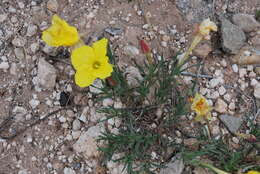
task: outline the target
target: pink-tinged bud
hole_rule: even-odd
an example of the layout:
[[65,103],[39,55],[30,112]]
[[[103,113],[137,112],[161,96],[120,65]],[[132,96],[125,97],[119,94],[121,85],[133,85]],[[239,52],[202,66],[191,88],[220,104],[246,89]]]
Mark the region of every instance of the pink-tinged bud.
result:
[[140,40],[140,43],[141,49],[144,54],[149,53],[150,53],[150,49],[148,45],[144,40]]
[[116,86],[117,86],[118,82],[117,84],[117,81],[112,78],[112,76],[108,77],[106,79],[109,85],[113,87]]

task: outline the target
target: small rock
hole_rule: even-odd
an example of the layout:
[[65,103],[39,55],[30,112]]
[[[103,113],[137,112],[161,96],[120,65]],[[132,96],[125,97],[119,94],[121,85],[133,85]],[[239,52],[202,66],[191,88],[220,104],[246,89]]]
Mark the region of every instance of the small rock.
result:
[[239,49],[243,46],[245,41],[246,41],[246,37],[243,31],[237,26],[233,24],[229,21],[223,17],[220,18],[221,22],[221,28],[222,46],[223,50],[229,53],[235,54],[238,53]]
[[227,112],[227,106],[226,102],[219,98],[219,100],[218,98],[214,108],[215,110],[216,111],[220,113],[224,113]]
[[20,174],[28,174],[27,170],[23,169],[24,170],[21,170],[17,173]]
[[143,79],[143,78],[140,73],[138,69],[136,67],[130,66],[128,67],[127,67],[124,74],[126,77],[127,82],[129,86],[133,87],[137,87]]
[[60,116],[59,119],[59,120],[61,123],[65,123],[67,120],[64,116]]
[[240,143],[239,142],[239,139],[236,137],[232,137],[232,141],[236,144]]
[[12,40],[12,44],[17,47],[24,47],[26,42],[26,40],[20,37],[17,37]]
[[99,153],[97,144],[96,139],[101,133],[101,128],[98,126],[92,126],[94,127],[90,127],[86,132],[82,133],[78,140],[77,141],[73,146],[73,149],[78,153],[83,153],[84,157],[87,159],[89,159],[93,157],[98,157]]
[[232,20],[234,24],[240,27],[243,31],[247,32],[251,32],[257,30],[258,26],[259,28],[260,26],[259,22],[257,22],[253,15],[251,15],[239,13],[240,14],[237,14],[233,15]]
[[251,42],[254,47],[257,47],[257,49],[260,49],[260,34],[257,35],[250,39]]
[[260,86],[259,82],[256,86],[255,84],[254,91],[254,96],[258,99],[260,99]]
[[213,126],[212,129],[212,133],[215,137],[216,136],[220,134],[220,129],[218,125],[217,126]]
[[228,129],[230,132],[235,133],[236,133],[239,128],[240,127],[242,123],[242,119],[240,118],[228,115],[220,115],[219,117],[220,119]]
[[31,25],[28,26],[27,31],[27,36],[30,36],[28,37],[35,35],[37,33],[37,29],[38,29],[36,25],[31,24]]
[[251,79],[250,85],[254,87],[255,86],[259,83],[258,82],[256,79]]
[[184,169],[184,163],[182,157],[181,159],[181,155],[177,154],[172,160],[171,158],[171,162],[166,165],[166,167],[161,169],[160,174],[182,174],[182,173]]
[[227,61],[224,59],[222,59],[220,63],[223,67],[227,67]]
[[112,27],[108,27],[110,28],[106,28],[105,31],[106,32],[112,35],[113,36],[119,35],[123,33],[123,30],[120,28]]
[[222,80],[218,78],[214,78],[209,81],[209,86],[210,88],[214,88],[219,85],[219,84],[221,81]]
[[1,62],[0,65],[0,69],[5,70],[7,70],[9,67],[9,63],[7,62]]
[[56,56],[58,53],[58,49],[55,47],[50,47],[52,46],[45,45],[42,50],[43,50],[43,52],[51,56]]
[[242,78],[246,76],[247,74],[247,70],[244,68],[240,68],[239,71],[239,77]]
[[234,102],[231,102],[228,107],[229,107],[230,110],[235,110],[236,107]]
[[125,54],[131,56],[131,57],[135,57],[140,54],[139,49],[134,46],[130,45],[126,45],[128,46],[125,46],[123,50],[124,50]]
[[238,64],[234,64],[233,63],[232,68],[235,73],[237,73],[239,69],[237,65]]
[[15,63],[11,63],[10,72],[11,75],[17,75],[17,64]]
[[65,167],[67,168],[64,168],[64,172],[63,170],[64,174],[76,174],[76,173],[73,169],[69,168]]
[[161,45],[162,47],[166,48],[168,46],[167,42],[163,41],[162,40]]
[[193,51],[193,55],[194,55],[201,58],[206,58],[209,54],[210,53],[211,53],[213,49],[212,48],[212,47],[209,43],[205,42],[206,43],[202,43],[197,46]]
[[103,85],[101,80],[100,79],[96,79],[93,84],[89,87],[90,92],[97,94],[101,93],[102,91],[99,89],[103,88]]
[[15,116],[15,120],[19,122],[20,121],[24,121],[26,113],[27,113],[27,110],[25,108],[18,106],[17,106],[12,110],[12,114],[16,115]]
[[221,96],[225,94],[226,92],[226,91],[225,87],[221,86],[218,90],[218,91]]
[[211,92],[207,94],[207,98],[213,99],[217,99],[219,96],[219,92],[217,91],[211,91]]
[[14,51],[15,55],[17,59],[24,59],[25,56],[23,48],[15,48]]
[[256,74],[260,75],[260,67],[256,67],[255,70]]
[[235,64],[236,63],[240,65],[245,65],[256,64],[260,64],[260,50],[258,50],[252,47],[244,46],[246,47],[241,48],[239,52],[234,57],[233,55],[232,60]]
[[47,9],[48,9],[53,12],[57,12],[58,10],[59,5],[57,1],[58,0],[49,0],[47,3]]
[[29,101],[29,103],[33,110],[34,109],[40,104],[40,101],[35,99],[33,99]]
[[23,9],[25,6],[23,2],[18,2],[18,4],[19,8]]
[[79,120],[77,119],[76,118],[73,122],[72,127],[74,131],[75,129],[75,131],[80,129],[81,128],[81,124]]
[[72,131],[71,136],[72,134],[73,139],[78,139],[80,137],[81,131]]
[[103,101],[103,106],[105,107],[112,106],[114,102],[111,98],[105,98]]
[[7,18],[7,14],[0,14],[0,23],[4,22]]
[[37,76],[39,81],[39,85],[44,88],[47,89],[53,89],[55,87],[56,81],[56,69],[50,64],[46,61],[45,62],[44,58],[40,58],[38,64],[38,71]]
[[226,94],[225,93],[224,98],[226,101],[230,101],[231,99],[231,95],[230,94]]
[[32,44],[31,44],[30,48],[32,52],[32,53],[36,53],[39,49],[39,44],[40,43],[36,42]]
[[141,27],[145,30],[149,30],[148,29],[150,26],[150,24],[145,24]]

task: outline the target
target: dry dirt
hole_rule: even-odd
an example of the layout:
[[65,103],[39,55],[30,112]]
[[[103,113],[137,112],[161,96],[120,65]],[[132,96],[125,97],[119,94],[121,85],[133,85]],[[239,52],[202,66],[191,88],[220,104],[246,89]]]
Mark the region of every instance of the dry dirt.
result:
[[[72,25],[76,26],[80,33],[84,33],[84,41],[92,41],[102,36],[109,37],[113,48],[118,59],[118,64],[122,67],[133,64],[132,58],[141,64],[145,55],[133,56],[126,55],[123,51],[124,45],[133,45],[139,49],[139,38],[145,37],[152,49],[156,50],[156,54],[167,58],[188,45],[194,32],[197,13],[199,0],[194,1],[194,5],[188,6],[186,12],[179,8],[178,1],[170,0],[133,0],[129,2],[121,0],[58,0],[58,11],[47,9],[47,1],[41,0],[0,0],[0,15],[7,15],[0,24],[0,56],[6,58],[10,67],[5,70],[0,69],[0,174],[36,174],[63,173],[65,167],[72,168],[77,174],[96,173],[92,169],[90,161],[73,151],[72,145],[76,142],[77,138],[71,138],[73,120],[81,115],[83,108],[87,105],[91,107],[95,106],[92,101],[92,95],[87,93],[88,89],[81,89],[73,83],[73,69],[70,65],[67,50],[60,47],[57,55],[57,49],[45,52],[44,49],[45,45],[41,39],[42,30],[50,25],[52,15],[56,13]],[[242,12],[253,14],[259,5],[259,0],[240,0],[224,2],[220,0],[213,1],[209,0],[206,4],[214,3],[214,10],[209,10],[211,14],[203,14],[203,16],[215,16],[220,13],[227,12],[231,13]],[[57,70],[57,76],[55,88],[38,92],[32,79],[37,75],[37,63],[39,58],[46,58]],[[205,60],[206,64],[204,72],[212,74],[211,67],[222,69],[225,75],[226,84],[233,85],[238,79],[238,74],[233,73],[228,55],[218,54],[220,49],[217,44],[215,48],[216,54],[210,54]],[[21,131],[29,124],[47,114],[60,108],[59,97],[62,91],[69,92],[72,99],[72,108],[66,109],[27,129],[16,137],[5,140],[4,136],[10,136],[15,135]],[[156,27],[149,33],[144,29],[145,17],[138,15],[139,11],[151,15],[149,23]],[[117,27],[123,30],[122,35],[113,37],[103,30],[108,27]],[[27,36],[27,27],[33,24],[37,26],[37,32],[31,36]],[[12,42],[14,38],[20,38],[26,42],[20,47],[14,46]],[[85,130],[96,122],[81,122],[80,132]],[[162,35],[169,35],[167,47],[162,47]],[[33,109],[29,102],[34,98],[41,103]],[[224,58],[228,66],[223,70],[220,63]],[[237,94],[232,88],[227,90],[235,99]],[[34,52],[31,47],[34,42],[40,47]],[[177,30],[177,35],[170,35],[169,28]],[[13,112],[16,107],[24,108],[19,114]],[[23,52],[17,55],[14,48],[19,48]],[[58,59],[52,60],[51,54]],[[219,124],[218,120],[212,124]],[[50,105],[45,102],[50,101]]]

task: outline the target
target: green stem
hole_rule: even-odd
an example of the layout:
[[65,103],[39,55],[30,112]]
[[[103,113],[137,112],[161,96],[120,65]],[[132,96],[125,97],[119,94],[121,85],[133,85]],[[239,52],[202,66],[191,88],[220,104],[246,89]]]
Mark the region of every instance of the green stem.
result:
[[229,173],[228,173],[217,168],[211,165],[206,163],[200,162],[199,164],[203,167],[204,167],[208,168],[214,171],[215,173],[220,174],[231,174]]
[[184,57],[180,60],[179,61],[178,65],[181,66],[183,65],[188,58],[189,56],[192,52],[192,51],[198,44],[203,38],[204,37],[200,34],[197,34],[194,38],[192,42],[190,47],[189,48],[185,53]]

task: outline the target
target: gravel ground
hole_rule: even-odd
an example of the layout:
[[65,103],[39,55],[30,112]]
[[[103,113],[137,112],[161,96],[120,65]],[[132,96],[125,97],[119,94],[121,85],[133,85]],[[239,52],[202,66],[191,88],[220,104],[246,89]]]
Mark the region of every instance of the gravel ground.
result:
[[[96,107],[112,105],[122,106],[121,101],[115,101],[107,99],[100,103],[93,103],[94,93],[99,93],[93,88],[81,89],[74,84],[73,77],[75,72],[70,64],[69,53],[66,48],[53,48],[46,45],[41,39],[41,34],[50,24],[52,15],[56,13],[72,25],[76,26],[80,33],[84,33],[84,42],[90,42],[104,36],[110,39],[111,45],[118,58],[118,65],[123,68],[127,68],[133,65],[133,58],[141,64],[145,58],[139,47],[139,38],[145,38],[153,50],[153,54],[157,59],[161,56],[168,58],[179,50],[183,50],[190,42],[197,23],[206,17],[210,17],[219,25],[219,32],[212,36],[212,42],[206,42],[198,46],[193,52],[192,63],[197,63],[202,61],[204,65],[199,73],[210,76],[212,78],[198,78],[198,91],[207,98],[214,107],[213,118],[211,122],[212,133],[215,138],[227,135],[233,148],[236,149],[241,146],[240,139],[230,133],[238,130],[242,133],[250,133],[250,119],[255,124],[260,122],[260,53],[260,23],[250,17],[260,6],[259,0],[248,0],[226,1],[178,0],[174,2],[170,0],[148,0],[143,2],[135,0],[130,2],[117,0],[106,1],[102,0],[51,0],[47,1],[39,0],[1,0],[0,5],[0,133],[0,174],[42,174],[46,173],[59,174],[67,174],[106,173],[100,168],[101,158],[94,140],[105,127],[97,121],[105,116],[96,112]],[[109,164],[107,174],[121,174],[122,165]],[[189,84],[193,77],[189,76],[183,76],[184,83]],[[189,132],[195,127],[190,121],[186,127]],[[219,16],[225,16],[231,23],[225,23]],[[244,13],[248,16],[235,18],[235,14]],[[226,27],[236,36],[231,37],[230,33],[225,35]],[[179,139],[178,143],[189,143],[192,141]],[[110,31],[116,28],[120,29],[115,33]],[[56,110],[60,111],[51,115],[47,115]],[[98,80],[95,85],[101,85]],[[36,122],[34,126],[29,125]],[[243,59],[242,64],[239,58]],[[250,28],[246,28],[249,24]]]

